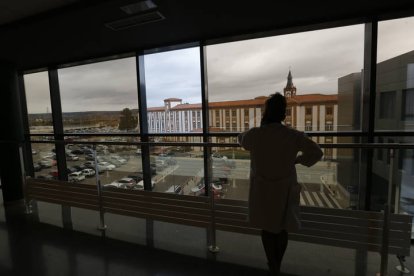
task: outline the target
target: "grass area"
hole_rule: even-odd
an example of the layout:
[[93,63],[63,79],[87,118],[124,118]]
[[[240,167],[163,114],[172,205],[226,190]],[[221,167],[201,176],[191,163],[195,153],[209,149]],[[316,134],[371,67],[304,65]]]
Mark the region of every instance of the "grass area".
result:
[[227,149],[223,150],[219,150],[216,152],[224,156],[227,156],[227,158],[232,159],[233,159],[233,153],[234,155],[234,159],[249,159],[250,157],[250,153],[247,151],[242,150],[238,149]]

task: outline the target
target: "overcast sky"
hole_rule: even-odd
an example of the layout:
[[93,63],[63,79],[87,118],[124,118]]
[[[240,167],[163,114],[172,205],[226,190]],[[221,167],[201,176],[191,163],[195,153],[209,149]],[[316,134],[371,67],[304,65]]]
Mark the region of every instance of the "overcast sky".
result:
[[[345,27],[293,34],[207,46],[208,93],[210,101],[220,101],[253,98],[262,95],[268,95],[277,91],[283,92],[289,68],[293,76],[293,82],[299,94],[319,93],[328,94],[337,94],[337,78],[362,70],[363,62],[364,25],[354,25]],[[137,108],[137,86],[135,58],[122,59],[68,68],[59,70],[59,78],[63,112],[76,111],[108,110],[119,111],[126,107]],[[145,74],[148,106],[162,106],[165,98],[180,98],[189,103],[201,103],[201,88],[198,47],[145,56]],[[389,21],[379,23],[378,61],[382,61],[404,53],[414,49],[414,17]],[[50,109],[47,72],[25,75],[25,83],[29,113],[43,113]]]

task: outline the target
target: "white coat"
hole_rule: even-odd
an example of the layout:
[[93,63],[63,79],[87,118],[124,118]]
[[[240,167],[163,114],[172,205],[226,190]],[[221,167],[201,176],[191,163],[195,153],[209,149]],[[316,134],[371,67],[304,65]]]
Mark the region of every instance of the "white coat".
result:
[[250,152],[251,163],[250,182],[249,205],[249,221],[251,226],[278,234],[281,230],[294,231],[300,227],[299,214],[299,207],[301,186],[297,182],[297,178],[295,164],[299,163],[309,167],[316,163],[322,156],[322,152],[318,145],[301,132],[285,126],[279,123],[273,123],[259,127],[253,128],[243,133],[239,134],[238,139],[241,146]]

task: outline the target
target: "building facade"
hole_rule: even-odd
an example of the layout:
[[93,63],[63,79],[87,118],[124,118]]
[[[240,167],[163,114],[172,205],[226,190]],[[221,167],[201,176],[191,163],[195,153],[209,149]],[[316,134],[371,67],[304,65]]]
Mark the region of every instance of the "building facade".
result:
[[[284,95],[287,100],[286,118],[284,122],[286,125],[301,131],[313,132],[318,131],[324,132],[329,131],[338,131],[338,96],[335,94],[311,94],[297,95],[297,89],[293,84],[293,80],[291,71],[288,72],[287,83],[283,90]],[[251,128],[260,126],[264,103],[270,96],[261,96],[251,99],[229,101],[209,102],[208,106],[209,122],[209,126],[210,132],[240,132],[245,131]],[[202,132],[202,111],[201,103],[191,104],[183,103],[182,99],[174,98],[169,98],[164,100],[164,106],[148,108],[148,124],[150,133],[177,133]],[[314,138],[317,143],[336,143],[336,137],[325,136]],[[336,159],[336,149],[325,149],[325,159]]]

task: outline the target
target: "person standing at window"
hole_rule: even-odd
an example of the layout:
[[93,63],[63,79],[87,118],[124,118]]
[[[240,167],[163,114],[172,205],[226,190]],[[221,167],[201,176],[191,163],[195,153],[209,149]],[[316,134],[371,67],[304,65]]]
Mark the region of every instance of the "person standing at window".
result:
[[250,152],[251,157],[249,207],[249,221],[251,226],[262,229],[262,240],[271,275],[279,275],[281,263],[288,243],[288,232],[297,230],[300,226],[299,215],[299,207],[301,186],[297,182],[297,178],[295,164],[300,164],[310,167],[320,160],[323,154],[318,145],[301,132],[281,124],[286,115],[286,98],[279,93],[275,93],[265,102],[264,111],[260,126],[239,134],[238,139],[241,146]]

